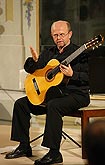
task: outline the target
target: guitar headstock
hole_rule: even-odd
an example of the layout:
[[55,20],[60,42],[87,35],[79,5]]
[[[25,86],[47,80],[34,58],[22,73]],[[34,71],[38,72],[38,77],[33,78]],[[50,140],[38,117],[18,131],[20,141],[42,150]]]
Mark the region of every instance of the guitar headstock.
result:
[[93,48],[94,50],[94,48],[99,46],[102,45],[103,40],[104,42],[104,37],[101,35],[97,35],[97,36],[89,41],[85,44],[84,44],[86,48],[86,49],[91,48]]

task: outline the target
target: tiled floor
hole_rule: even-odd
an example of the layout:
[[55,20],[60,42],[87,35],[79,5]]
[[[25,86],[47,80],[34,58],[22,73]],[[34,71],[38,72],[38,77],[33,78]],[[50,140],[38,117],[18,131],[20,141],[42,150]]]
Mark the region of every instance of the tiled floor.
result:
[[[0,91],[0,154],[0,164],[7,165],[31,165],[33,164],[35,159],[42,157],[47,151],[47,148],[42,147],[41,145],[42,137],[36,141],[31,144],[32,145],[33,157],[29,158],[23,157],[11,160],[6,160],[4,157],[6,152],[7,152],[15,148],[18,144],[18,143],[11,141],[10,142],[11,125],[12,111],[14,103],[15,100],[20,97],[25,95],[24,92],[15,91],[1,90]],[[80,148],[75,144],[67,138],[65,141],[63,137],[62,139],[61,147],[61,151],[64,160],[63,165],[84,165],[86,162],[86,160],[82,159],[81,156],[81,148]],[[78,120],[78,118],[65,117],[67,118],[64,118],[64,125],[63,130],[67,133],[74,139],[79,143],[81,143],[81,138],[80,125],[80,120]],[[31,139],[32,139],[43,133],[45,118],[45,116],[41,116],[39,117],[32,117],[31,124],[30,135]],[[105,102],[102,103],[105,105]]]
[[[33,157],[28,158],[24,157],[10,160],[7,160],[3,157],[5,157],[5,153],[14,149],[18,144],[18,143],[10,141],[10,134],[11,126],[4,125],[0,125],[0,139],[1,137],[0,144],[0,164],[4,164],[2,165],[9,164],[22,165],[24,164],[29,165],[33,164],[34,160],[41,157],[46,153],[48,149],[43,147],[40,145],[42,140],[42,138],[39,139],[31,144],[33,153]],[[85,159],[84,161],[81,157],[81,148],[80,148],[71,141],[67,139],[65,141],[63,137],[62,140],[61,147],[61,151],[64,160],[63,165],[84,165],[85,163]],[[71,129],[65,128],[64,130],[72,136],[72,138],[73,138],[79,142],[80,142],[80,130],[78,129]],[[35,128],[31,127],[30,133],[31,139],[32,139],[38,135],[40,135],[43,131],[43,127],[38,128],[34,127]]]

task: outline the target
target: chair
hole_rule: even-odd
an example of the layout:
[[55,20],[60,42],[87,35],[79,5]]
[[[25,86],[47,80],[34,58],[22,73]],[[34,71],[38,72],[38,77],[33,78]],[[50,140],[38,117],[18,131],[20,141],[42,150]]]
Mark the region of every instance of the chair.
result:
[[[20,69],[19,72],[19,88],[20,90],[24,90],[24,81],[26,77],[27,73],[27,71],[26,73],[24,69]],[[64,139],[68,138],[69,139],[73,142],[79,147],[81,147],[81,145],[70,136],[66,133],[67,132],[62,131],[62,136]],[[42,137],[44,134],[45,133],[42,134],[30,141],[30,143],[34,142],[35,141]],[[46,106],[44,104],[40,106]]]

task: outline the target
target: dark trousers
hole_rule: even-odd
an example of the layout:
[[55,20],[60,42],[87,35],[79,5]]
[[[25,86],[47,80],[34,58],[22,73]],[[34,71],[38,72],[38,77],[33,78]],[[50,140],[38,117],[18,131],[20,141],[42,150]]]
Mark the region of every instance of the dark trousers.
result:
[[31,117],[31,113],[35,115],[39,115],[46,114],[46,121],[44,134],[43,138],[42,145],[49,148],[58,149],[60,148],[60,144],[62,136],[62,130],[63,122],[62,117],[65,116],[69,116],[69,114],[74,112],[78,110],[80,108],[88,105],[90,101],[89,94],[87,93],[88,94],[81,92],[72,92],[71,94],[63,96],[59,98],[54,98],[49,101],[48,102],[46,107],[32,105],[29,101],[27,97],[24,97],[17,100],[16,101],[14,105],[13,113],[12,126],[11,136],[11,140],[28,143],[30,139],[29,136],[30,121]]

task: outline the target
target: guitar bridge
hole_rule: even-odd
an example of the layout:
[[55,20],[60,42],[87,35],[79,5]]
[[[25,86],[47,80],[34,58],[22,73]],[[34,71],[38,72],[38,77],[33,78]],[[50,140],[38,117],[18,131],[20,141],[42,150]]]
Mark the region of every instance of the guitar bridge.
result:
[[33,83],[36,91],[39,96],[40,93],[37,82],[36,81],[34,77],[33,79]]

